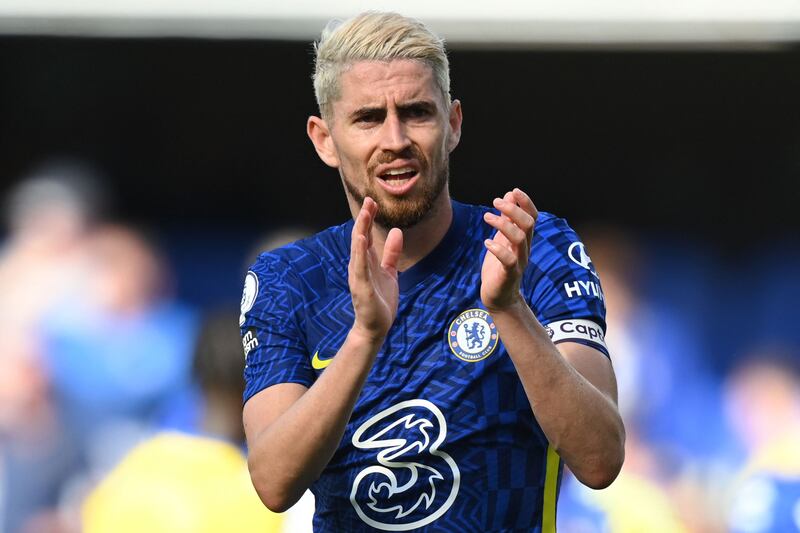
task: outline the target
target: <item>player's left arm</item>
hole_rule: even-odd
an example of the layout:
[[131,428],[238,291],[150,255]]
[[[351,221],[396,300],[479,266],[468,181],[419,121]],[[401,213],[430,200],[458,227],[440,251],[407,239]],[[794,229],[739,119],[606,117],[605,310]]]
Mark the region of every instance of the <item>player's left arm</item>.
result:
[[617,388],[613,368],[608,358],[596,349],[575,342],[563,342],[556,346],[527,303],[520,290],[522,277],[527,266],[536,218],[538,213],[531,199],[518,188],[493,202],[501,214],[485,213],[485,221],[497,230],[495,237],[484,242],[488,250],[482,269],[481,299],[494,320],[501,339],[517,370],[534,414],[550,443],[580,481],[593,488],[605,488],[617,477],[623,463],[625,431],[617,405]]

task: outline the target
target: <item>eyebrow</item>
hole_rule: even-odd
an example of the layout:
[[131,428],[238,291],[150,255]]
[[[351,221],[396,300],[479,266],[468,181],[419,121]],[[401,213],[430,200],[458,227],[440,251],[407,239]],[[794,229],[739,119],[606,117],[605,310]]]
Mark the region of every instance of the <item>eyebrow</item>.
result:
[[366,106],[357,109],[350,113],[349,116],[351,120],[357,119],[366,116],[376,114],[383,114],[387,111],[385,107],[374,107]]
[[403,111],[414,110],[414,109],[427,111],[433,114],[436,112],[437,107],[435,102],[428,100],[417,100],[408,102],[398,106],[398,108],[401,112]]
[[[397,106],[398,110],[401,112],[416,109],[424,109],[430,112],[435,112],[436,108],[435,102],[425,99],[413,100]],[[374,114],[386,114],[386,106],[364,106],[355,110],[349,114],[351,120]]]

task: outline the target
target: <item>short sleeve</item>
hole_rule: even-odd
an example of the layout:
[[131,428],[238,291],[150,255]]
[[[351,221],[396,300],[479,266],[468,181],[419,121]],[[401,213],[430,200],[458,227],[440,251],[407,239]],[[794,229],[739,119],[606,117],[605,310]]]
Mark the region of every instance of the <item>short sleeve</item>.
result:
[[605,300],[599,278],[586,249],[578,236],[564,220],[542,212],[536,224],[529,265],[522,284],[525,296],[540,322],[547,330],[554,343],[569,341],[593,347],[608,356],[609,352],[605,340],[606,327],[605,316]]
[[301,280],[286,261],[272,254],[263,254],[246,274],[241,306],[240,326],[245,357],[245,383],[244,402],[268,386],[280,383],[297,383],[310,387],[316,378],[310,364],[305,339],[301,325],[304,308]]

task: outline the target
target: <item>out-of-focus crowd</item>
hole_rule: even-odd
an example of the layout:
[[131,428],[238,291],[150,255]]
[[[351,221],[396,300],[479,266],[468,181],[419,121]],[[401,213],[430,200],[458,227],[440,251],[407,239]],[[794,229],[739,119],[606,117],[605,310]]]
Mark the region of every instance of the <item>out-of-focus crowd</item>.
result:
[[176,301],[172,273],[155,241],[132,225],[111,221],[101,180],[83,164],[65,161],[44,165],[13,188],[4,205],[8,232],[0,250],[0,511],[0,532],[6,533],[279,531],[287,520],[271,513],[261,504],[250,483],[244,456],[241,410],[243,360],[234,301],[229,307],[199,311]]
[[[312,502],[308,497],[286,515],[274,515],[260,504],[247,475],[241,418],[243,360],[235,307],[197,310],[175,300],[174,275],[154,240],[129,224],[110,221],[100,180],[81,165],[61,163],[43,166],[14,187],[5,201],[7,231],[0,257],[0,533],[309,531]],[[558,514],[560,532],[800,532],[800,353],[782,338],[750,348],[726,366],[717,365],[691,312],[648,299],[647,253],[623,231],[594,227],[582,235],[601,278],[608,312],[608,340],[619,383],[620,406],[627,428],[626,461],[622,474],[608,490],[594,491],[581,486],[565,471]],[[258,243],[253,249],[266,250],[303,236],[292,231]],[[254,255],[242,257],[242,274]]]
[[[602,281],[606,300],[608,329],[607,340],[618,379],[619,405],[627,431],[625,464],[619,478],[605,491],[591,491],[565,473],[558,513],[560,533],[609,532],[694,532],[779,533],[800,532],[800,353],[796,348],[797,332],[765,327],[759,332],[739,330],[734,315],[748,315],[744,321],[756,330],[760,322],[788,322],[787,318],[778,316],[800,286],[792,275],[759,280],[742,277],[735,286],[723,286],[723,292],[735,292],[739,297],[730,309],[708,297],[719,292],[703,285],[723,284],[735,274],[714,260],[703,274],[669,279],[673,265],[702,260],[713,252],[709,246],[694,258],[687,248],[687,258],[663,257],[660,273],[641,245],[620,229],[591,228],[581,234]],[[659,285],[677,293],[665,298],[648,298],[648,285]],[[776,299],[755,297],[764,285],[784,287]],[[790,252],[780,256],[789,261]]]

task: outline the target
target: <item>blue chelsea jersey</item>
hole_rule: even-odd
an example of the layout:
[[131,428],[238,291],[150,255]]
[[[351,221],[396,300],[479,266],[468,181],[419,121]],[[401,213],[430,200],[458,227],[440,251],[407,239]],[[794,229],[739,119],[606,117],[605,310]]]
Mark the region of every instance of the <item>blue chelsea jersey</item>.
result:
[[[483,242],[495,232],[482,218],[487,208],[453,202],[453,221],[445,237],[430,254],[399,276],[400,297],[397,317],[377,355],[335,455],[311,488],[316,500],[314,531],[553,531],[562,464],[536,421],[515,368],[480,298],[481,268],[486,251]],[[352,221],[260,256],[246,277],[240,320],[246,359],[244,401],[273,384],[291,382],[311,387],[341,346],[355,319],[347,279]],[[555,343],[570,341],[589,345],[608,356],[604,340],[605,310],[599,279],[582,243],[564,220],[541,212],[535,227],[530,261],[521,286],[526,300]]]

